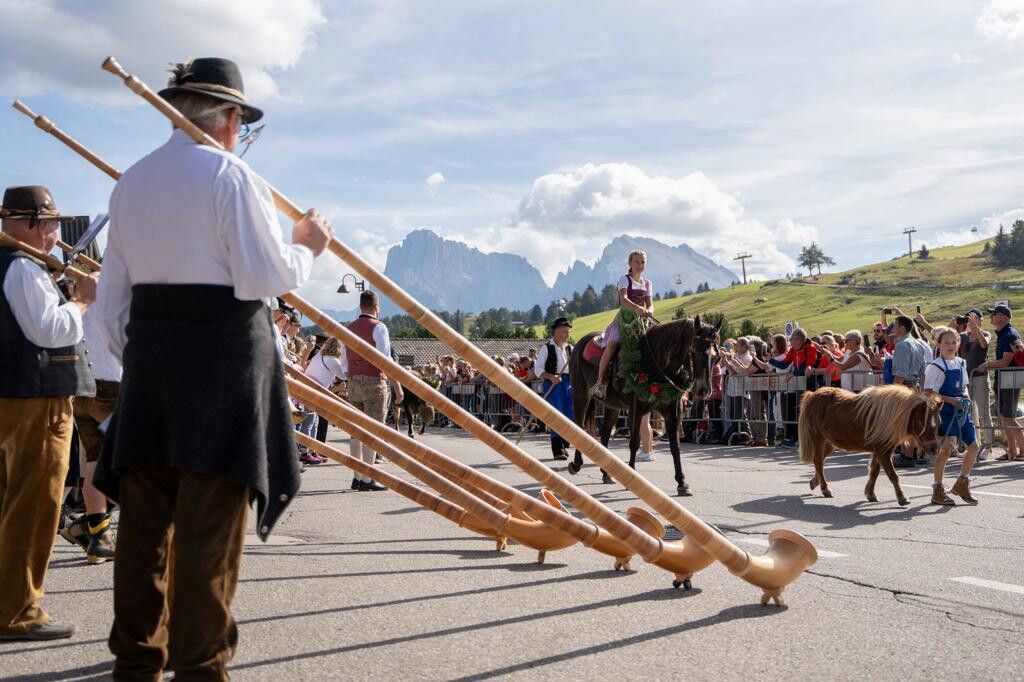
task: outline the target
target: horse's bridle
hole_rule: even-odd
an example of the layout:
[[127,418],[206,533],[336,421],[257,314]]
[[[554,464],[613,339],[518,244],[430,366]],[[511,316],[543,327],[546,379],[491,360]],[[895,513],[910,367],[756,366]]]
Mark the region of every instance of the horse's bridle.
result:
[[[702,329],[697,327],[694,323],[694,339],[679,369],[686,372],[690,378],[692,389],[692,382],[695,378],[694,365],[694,356],[697,351],[697,342],[712,343],[701,333]],[[655,362],[651,363],[667,384],[673,387],[682,394],[687,392],[690,388],[684,388],[676,384],[668,374]],[[646,330],[642,337],[645,345],[650,356],[653,360],[654,356],[654,352],[647,337]],[[707,381],[710,382],[710,356],[709,358],[707,372]],[[659,321],[655,320],[656,324],[660,325]]]

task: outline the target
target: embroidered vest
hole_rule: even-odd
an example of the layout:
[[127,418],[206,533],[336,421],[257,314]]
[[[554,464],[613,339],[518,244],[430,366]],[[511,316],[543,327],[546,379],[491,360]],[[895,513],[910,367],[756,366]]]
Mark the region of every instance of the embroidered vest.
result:
[[[96,387],[87,360],[87,351],[83,341],[71,346],[55,348],[42,348],[29,341],[22,331],[2,290],[2,286],[11,264],[18,258],[25,258],[35,263],[28,255],[14,249],[0,248],[0,397],[9,398],[56,397],[71,396],[95,396]],[[57,290],[61,305],[67,302],[66,298]]]
[[[384,374],[373,365],[350,349],[347,349],[348,371],[349,376],[367,376],[379,378],[383,378]],[[377,325],[382,324],[379,320],[369,315],[363,314],[347,326],[347,328],[371,346],[375,346],[373,335],[374,330]]]
[[[547,355],[544,370],[546,373],[554,375],[562,373],[568,373],[568,367],[560,368],[557,366],[558,358],[557,348],[552,340],[547,343]],[[572,353],[572,346],[566,343],[565,352],[567,357]]]

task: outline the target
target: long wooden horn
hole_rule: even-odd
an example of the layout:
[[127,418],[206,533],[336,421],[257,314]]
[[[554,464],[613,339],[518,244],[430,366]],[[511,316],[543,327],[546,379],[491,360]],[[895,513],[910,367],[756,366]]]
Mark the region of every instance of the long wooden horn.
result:
[[37,115],[27,106],[19,100],[14,100],[13,107],[35,121],[35,126],[52,135],[79,154],[88,160],[114,180],[119,179],[120,173],[89,149],[69,136],[53,124],[49,119],[42,115]]
[[[373,449],[380,452],[393,463],[463,507],[490,527],[524,545],[539,550],[538,563],[543,563],[546,552],[564,548],[576,543],[577,539],[570,534],[537,520],[517,518],[506,512],[501,512],[405,453],[379,439],[348,417],[359,412],[353,408],[333,399],[329,401],[324,394],[319,394],[333,410],[327,409],[325,405],[313,402],[310,397],[320,392],[305,382],[289,376],[286,380],[291,394],[297,399],[333,420],[353,436]],[[366,420],[375,423],[371,418]]]
[[498,551],[505,549],[504,539],[498,531],[486,525],[461,507],[425,489],[411,484],[387,472],[363,462],[331,446],[311,438],[296,431],[297,442],[338,463],[343,465],[362,475],[371,476],[394,492],[458,525],[483,535],[493,537],[498,541]]
[[[557,509],[552,509],[531,497],[444,455],[370,418],[327,393],[289,376],[287,380],[291,392],[306,405],[339,422],[353,421],[366,430],[399,447],[426,465],[451,475],[494,494],[551,525],[576,537],[585,545],[616,558],[615,568],[629,569],[629,557],[635,551],[649,562],[674,574],[673,586],[689,586],[692,575],[712,563],[713,557],[694,542],[665,542],[659,539],[664,535],[664,527],[646,510],[634,507],[627,509],[627,524],[633,532],[628,541],[620,541],[603,529],[583,522]],[[557,505],[557,499],[549,492],[541,491],[551,506]],[[555,480],[572,487],[569,483],[555,476]],[[592,502],[603,510],[603,504]]]
[[20,241],[4,232],[0,232],[0,244],[23,251],[38,260],[42,262],[50,268],[67,276],[76,281],[89,275],[73,267],[71,263],[64,264],[62,261],[50,254]]

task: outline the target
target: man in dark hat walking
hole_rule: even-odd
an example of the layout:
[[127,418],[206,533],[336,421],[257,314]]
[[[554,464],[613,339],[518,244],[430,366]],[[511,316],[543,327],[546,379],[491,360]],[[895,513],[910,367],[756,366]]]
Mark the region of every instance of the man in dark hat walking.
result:
[[997,301],[993,307],[987,309],[996,334],[995,359],[981,364],[975,371],[985,373],[990,369],[1000,369],[996,376],[996,398],[997,412],[1007,444],[1007,452],[997,459],[1004,460],[1024,460],[1024,436],[1017,418],[1017,410],[1019,405],[1020,389],[1015,387],[1009,379],[1013,376],[1006,373],[1006,368],[1010,367],[1014,356],[1014,346],[1021,342],[1021,335],[1012,327],[1012,312],[1007,301]]
[[[111,226],[98,302],[113,353],[124,361],[121,391],[94,480],[98,488],[121,502],[114,575],[114,619],[109,642],[115,656],[114,679],[161,679],[164,667],[175,671],[180,679],[224,679],[239,636],[229,608],[237,585],[249,501],[256,500],[257,533],[265,539],[300,486],[288,397],[271,326],[269,299],[303,285],[333,232],[325,219],[312,209],[291,227],[291,244],[285,243],[269,187],[234,154],[242,124],[257,121],[262,113],[247,103],[237,66],[226,59],[205,58],[177,65],[163,97],[222,145],[225,151],[198,144],[181,131],[123,173],[110,198]],[[219,340],[213,348],[206,342],[211,333]]]
[[[534,368],[535,375],[544,381],[542,389],[549,404],[569,419],[573,420],[573,398],[568,365],[572,347],[567,341],[572,327],[571,321],[565,317],[560,317],[551,322],[552,338],[545,344],[539,348]],[[568,459],[568,441],[551,431],[551,449],[555,461]]]
[[[69,461],[72,432],[72,397],[96,394],[84,347],[82,314],[96,297],[96,277],[83,278],[68,301],[64,297],[43,265],[17,249],[0,247],[0,496],[0,639],[44,640],[71,637],[74,627],[54,623],[38,603],[57,527]],[[0,207],[3,233],[47,253],[56,245],[61,216],[45,186],[8,187]]]

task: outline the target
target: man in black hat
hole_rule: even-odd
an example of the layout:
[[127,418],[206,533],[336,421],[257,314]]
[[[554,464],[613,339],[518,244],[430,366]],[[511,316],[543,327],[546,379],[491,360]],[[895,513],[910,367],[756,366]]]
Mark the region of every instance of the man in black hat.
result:
[[997,373],[996,380],[997,412],[1007,444],[1007,452],[997,459],[1006,460],[1024,459],[1024,435],[1017,420],[1017,411],[1020,395],[1020,389],[1011,386],[1004,389],[1003,385],[1010,384],[1006,368],[1010,366],[1014,356],[1014,345],[1021,343],[1021,336],[1011,325],[1012,313],[1007,301],[997,301],[992,308],[988,308],[990,319],[996,331],[996,342],[995,359],[981,364],[975,371],[986,372],[990,369],[1002,369]]
[[[549,404],[569,419],[573,420],[573,398],[568,365],[572,347],[567,341],[572,327],[571,321],[565,317],[560,317],[551,322],[552,338],[538,349],[537,358],[534,367],[535,375],[544,381],[542,389]],[[555,460],[568,460],[568,441],[551,431],[551,450]]]
[[[72,397],[96,394],[83,343],[83,313],[96,297],[96,277],[86,277],[76,286],[69,302],[55,285],[45,267],[21,251],[0,246],[0,475],[0,639],[44,640],[71,637],[74,627],[53,622],[38,603],[43,593],[43,583],[60,514],[72,438]],[[8,187],[0,209],[4,234],[47,253],[56,245],[61,216],[45,186]]]
[[[224,151],[198,144],[181,131],[123,173],[110,198],[111,225],[98,303],[114,355],[124,360],[121,391],[95,477],[96,486],[121,503],[114,576],[114,619],[109,642],[115,656],[114,679],[161,679],[165,666],[182,679],[224,679],[239,638],[230,607],[237,583],[249,501],[256,500],[256,531],[264,541],[297,491],[300,477],[288,396],[271,326],[270,299],[303,285],[333,232],[325,219],[312,209],[291,227],[291,244],[285,243],[269,187],[234,154],[242,122],[256,122],[262,113],[247,103],[237,66],[224,59],[206,58],[175,66],[169,87],[159,94],[222,145]],[[211,347],[206,340],[214,332],[219,342]]]

